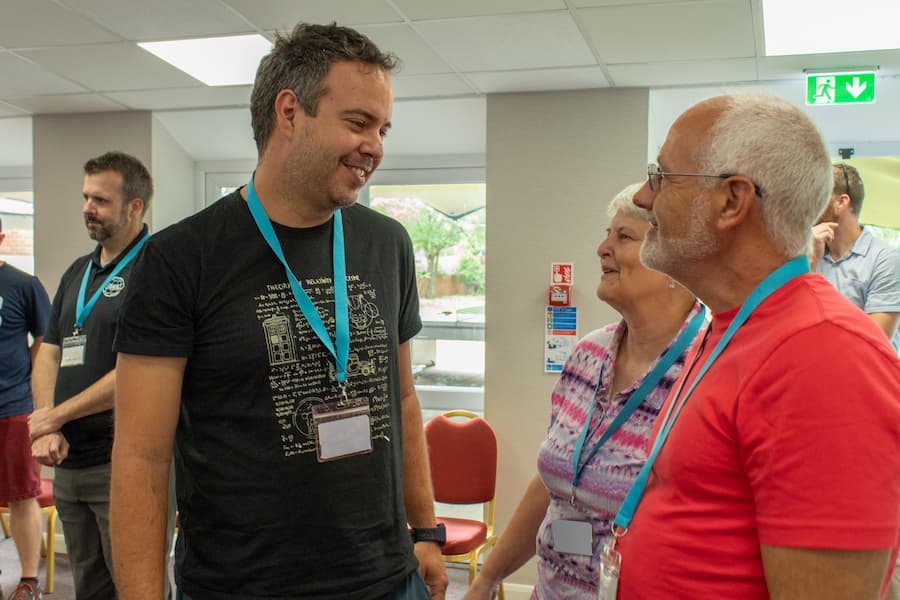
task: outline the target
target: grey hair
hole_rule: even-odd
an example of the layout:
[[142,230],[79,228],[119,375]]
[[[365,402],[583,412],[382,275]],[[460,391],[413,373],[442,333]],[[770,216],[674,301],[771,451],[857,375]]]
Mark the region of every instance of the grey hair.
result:
[[275,99],[282,90],[293,89],[306,115],[316,117],[319,99],[327,93],[324,81],[333,64],[344,61],[353,61],[379,68],[389,73],[397,66],[398,60],[395,55],[381,51],[368,37],[350,28],[339,26],[335,23],[324,25],[299,23],[289,35],[277,34],[272,51],[262,59],[258,68],[251,97],[251,122],[259,155],[263,154],[275,123],[274,108]]
[[650,211],[634,204],[634,197],[644,184],[644,182],[637,182],[629,185],[615,195],[607,207],[607,216],[610,221],[620,210],[627,215],[633,217],[648,221],[650,221],[652,215]]
[[[701,149],[696,157],[701,171],[709,173],[732,173],[748,177],[764,191],[765,195],[760,201],[765,227],[777,249],[789,258],[806,254],[812,226],[827,204],[832,190],[832,166],[822,135],[809,117],[800,109],[784,99],[762,95],[736,95],[725,97],[726,105],[713,126],[709,143],[704,153]],[[711,180],[706,184],[712,186],[719,182]]]

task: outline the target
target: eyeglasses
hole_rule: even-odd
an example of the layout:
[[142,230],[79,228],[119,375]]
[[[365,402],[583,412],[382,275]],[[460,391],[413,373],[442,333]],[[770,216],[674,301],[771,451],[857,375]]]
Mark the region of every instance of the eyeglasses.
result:
[[841,168],[843,175],[845,183],[845,194],[849,197],[851,201],[853,200],[846,167],[842,162],[837,165]]
[[[698,177],[705,177],[723,179],[727,179],[739,175],[734,173],[718,174],[696,173],[667,172],[661,171],[658,165],[653,163],[649,163],[647,172],[649,185],[652,192],[659,191],[663,177],[683,176]],[[755,194],[761,198],[765,198],[768,194],[760,186],[751,180],[754,186]]]

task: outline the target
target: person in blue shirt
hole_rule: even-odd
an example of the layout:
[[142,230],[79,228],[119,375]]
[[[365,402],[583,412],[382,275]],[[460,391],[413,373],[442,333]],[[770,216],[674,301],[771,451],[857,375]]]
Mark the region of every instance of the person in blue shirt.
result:
[[826,208],[813,230],[813,246],[810,258],[811,268],[825,277],[849,300],[869,315],[884,332],[896,350],[900,345],[900,336],[897,331],[900,320],[900,251],[872,235],[870,231],[860,225],[859,218],[865,194],[863,182],[857,169],[844,162],[833,166],[833,191]]
[[[0,506],[8,506],[10,513],[10,528],[18,553],[21,566],[21,580],[11,597],[24,600],[39,599],[42,593],[37,577],[41,540],[41,526],[40,509],[37,499],[41,492],[39,465],[32,457],[27,418],[34,408],[30,385],[32,361],[41,343],[50,312],[50,302],[46,291],[37,278],[0,260],[0,374],[0,438],[3,448],[0,458]],[[0,248],[6,237],[0,221]],[[33,341],[29,346],[29,334]]]

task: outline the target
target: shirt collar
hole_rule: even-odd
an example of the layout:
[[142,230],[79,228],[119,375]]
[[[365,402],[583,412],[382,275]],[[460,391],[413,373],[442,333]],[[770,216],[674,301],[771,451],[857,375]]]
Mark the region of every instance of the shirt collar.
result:
[[115,258],[105,265],[101,265],[101,254],[102,248],[99,242],[91,255],[91,259],[95,267],[100,270],[105,270],[114,267],[148,232],[148,225],[145,223],[140,231],[131,241]]

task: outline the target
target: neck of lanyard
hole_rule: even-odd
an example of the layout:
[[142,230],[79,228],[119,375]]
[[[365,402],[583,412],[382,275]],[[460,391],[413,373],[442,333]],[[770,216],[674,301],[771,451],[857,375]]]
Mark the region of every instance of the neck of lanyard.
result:
[[[786,263],[766,277],[751,293],[736,315],[692,382],[684,396],[679,397],[689,373],[683,378],[668,407],[647,461],[642,468],[624,501],[614,521],[613,530],[617,537],[624,534],[631,522],[645,490],[651,469],[675,422],[686,401],[708,370],[725,349],[735,334],[760,304],[773,293],[793,279],[810,271],[807,257],[798,257]],[[616,526],[623,531],[616,531]]]
[[76,302],[75,334],[77,335],[82,329],[85,322],[95,306],[102,292],[107,286],[113,278],[117,276],[136,256],[150,235],[148,231],[119,262],[93,294],[85,305],[85,299],[86,291],[89,281],[93,263],[93,259],[89,260],[83,276]]
[[583,428],[574,450],[573,457],[572,501],[574,501],[575,491],[585,467],[589,463],[596,453],[608,440],[627,420],[651,391],[656,387],[677,359],[690,345],[696,336],[705,320],[707,312],[705,307],[701,307],[700,311],[696,314],[669,349],[665,352],[645,378],[641,385],[633,392],[620,412],[592,448],[586,460],[581,463],[581,457],[588,434],[597,394],[603,378],[602,371],[595,387],[593,397],[588,410]]
[[254,188],[252,176],[247,186],[247,203],[252,216],[261,234],[273,252],[283,265],[297,304],[312,329],[335,360],[337,382],[343,387],[347,379],[347,368],[350,342],[349,325],[349,315],[344,240],[341,211],[335,210],[333,220],[333,276],[335,303],[335,339],[334,344],[318,311],[287,262],[281,244],[267,215],[259,200]]

